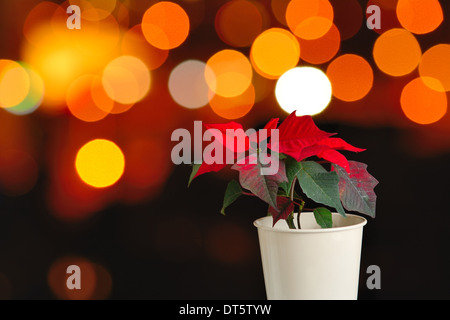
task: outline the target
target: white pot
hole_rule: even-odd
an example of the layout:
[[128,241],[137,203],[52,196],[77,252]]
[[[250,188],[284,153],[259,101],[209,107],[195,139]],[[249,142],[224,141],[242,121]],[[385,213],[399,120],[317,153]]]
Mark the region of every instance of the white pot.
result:
[[[285,221],[281,220],[272,228],[273,218],[269,216],[256,220],[254,224],[257,228],[258,232],[267,299],[273,300],[357,300],[363,227],[368,221],[360,216],[349,214],[345,218],[337,213],[333,213],[333,228],[323,229],[316,223],[312,212],[302,212],[300,218],[301,229],[289,229]],[[296,221],[296,214],[293,220]]]

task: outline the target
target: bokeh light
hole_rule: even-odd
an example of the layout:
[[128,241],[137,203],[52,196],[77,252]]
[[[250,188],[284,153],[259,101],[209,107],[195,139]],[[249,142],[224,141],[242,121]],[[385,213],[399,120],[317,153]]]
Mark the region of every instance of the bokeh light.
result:
[[333,7],[328,0],[292,0],[288,5],[286,12],[286,21],[291,31],[300,38],[308,40],[316,39],[324,35],[331,27],[333,23],[334,15]]
[[413,122],[424,125],[433,123],[438,121],[447,113],[447,97],[442,87],[440,90],[432,90],[425,82],[429,83],[434,82],[433,87],[439,87],[439,81],[435,79],[429,78],[424,81],[423,77],[418,77],[408,83],[404,88],[401,94],[401,107],[406,117]]
[[138,24],[126,31],[122,38],[121,47],[121,51],[123,55],[134,56],[139,57],[146,65],[149,70],[153,70],[158,68],[164,64],[168,57],[170,51],[157,48],[152,45],[146,40],[142,31],[141,24]]
[[434,31],[442,22],[444,18],[442,8],[438,0],[398,0],[396,11],[398,19],[402,26],[409,31],[416,34],[425,34]]
[[298,63],[300,56],[300,46],[298,41],[294,35],[285,29],[277,28],[271,28],[260,34],[255,40],[252,45],[250,55],[251,61],[253,66],[258,73],[263,76],[270,79],[275,79],[279,77],[288,70],[294,68]]
[[275,92],[276,98],[280,106],[285,112],[290,113],[297,111],[297,116],[308,115],[314,115],[323,111],[328,105],[331,99],[332,93],[331,83],[326,75],[319,69],[312,67],[297,67],[288,71],[279,78],[276,85]]
[[373,71],[369,63],[361,56],[353,54],[344,54],[332,61],[328,67],[326,73],[332,85],[333,95],[337,98],[344,101],[354,101],[359,100],[368,94],[372,87],[374,78]]
[[[450,91],[450,44],[438,44],[425,51],[419,64],[419,73],[423,78],[425,83],[433,89],[438,91],[442,89],[445,91]],[[436,81],[426,81],[431,78],[439,80],[439,85],[433,87],[433,84],[436,84]]]
[[380,70],[391,76],[403,76],[412,72],[419,64],[422,54],[421,48],[415,36],[405,29],[399,28],[395,28],[385,32],[378,37],[373,48],[373,56],[376,64]]
[[[97,85],[102,82],[100,76],[92,75],[84,75],[73,81],[67,91],[66,102],[69,110],[75,117],[83,121],[90,122],[98,121],[106,117],[113,106],[113,101],[107,97],[103,89],[104,88]],[[92,93],[93,88],[95,91],[95,96],[97,101],[106,101],[110,103],[101,103],[102,109],[97,106]],[[101,96],[103,92],[103,100]]]
[[98,188],[103,188],[108,187],[114,184],[122,177],[125,167],[125,158],[120,148],[114,143],[108,140],[102,139],[96,139],[85,144],[78,152],[75,163],[76,170],[80,178],[88,185]]
[[205,78],[210,90],[219,95],[225,97],[233,97],[242,94],[250,85],[252,81],[253,72],[251,63],[243,53],[235,50],[226,49],[218,52],[209,58],[206,64],[208,68],[205,69]]
[[29,93],[30,89],[30,79],[29,75],[25,69],[17,62],[10,60],[0,60],[0,108],[7,108],[15,106],[19,104],[26,98]]
[[122,104],[128,104],[135,103],[143,99],[147,94],[150,88],[151,80],[150,72],[145,64],[138,58],[131,56],[120,56],[109,63],[103,71],[102,80],[103,85],[106,92],[110,98]]
[[[52,114],[65,112],[66,93],[68,88],[74,80],[85,74],[98,74],[108,62],[117,56],[120,32],[118,23],[114,16],[110,15],[99,21],[82,20],[83,28],[74,32],[66,27],[67,14],[61,7],[42,3],[39,10],[30,12],[27,18],[27,23],[24,32],[28,41],[24,43],[22,49],[23,61],[33,69],[41,78],[45,86],[45,93],[40,110]],[[50,12],[44,12],[44,17],[51,16],[43,22],[38,15],[45,10],[50,10]]]
[[336,55],[340,48],[341,40],[340,33],[337,27],[333,24],[329,31],[324,35],[318,39],[310,40],[299,39],[301,51],[300,57],[302,61],[303,60],[312,64],[321,64],[325,63],[329,61]]
[[75,52],[70,49],[60,48],[54,51],[50,49],[46,52],[43,52],[41,57],[38,59],[39,53],[34,53],[36,61],[31,60],[29,64],[36,65],[37,70],[43,78],[46,88],[46,94],[44,99],[45,103],[45,108],[50,109],[52,105],[59,109],[65,98],[65,92],[73,79],[80,75],[77,70],[81,66],[81,62],[77,59]]
[[45,92],[44,84],[42,78],[35,71],[24,65],[23,66],[22,66],[27,73],[29,78],[30,87],[28,93],[23,101],[18,104],[4,109],[10,113],[17,115],[26,115],[34,112],[41,104],[43,100]]
[[144,14],[142,20],[142,30],[145,37],[150,44],[160,49],[166,50],[175,48],[181,45],[186,39],[189,33],[190,27],[189,17],[183,8],[179,5],[173,2],[165,1],[161,1],[151,6]]
[[223,118],[228,119],[236,119],[240,118],[244,116],[251,110],[254,105],[255,101],[255,89],[252,83],[248,89],[241,94],[237,96],[233,97],[223,97],[219,95],[213,95],[209,102],[212,109],[216,114]]
[[[120,41],[122,31],[119,22],[115,16],[107,13],[99,19],[100,14],[106,11],[99,9],[85,10],[81,16],[81,29],[75,31],[66,27],[68,14],[60,8],[67,8],[63,3],[55,12],[51,21],[51,25],[54,35],[63,38],[67,41],[74,42],[79,42],[88,46],[79,47],[78,51],[83,54],[90,55],[91,59],[104,62],[109,57],[116,55],[118,45]],[[93,52],[88,48],[98,47],[98,51]],[[92,19],[88,19],[91,12],[92,14]],[[88,1],[87,6],[91,5]]]
[[[49,185],[45,193],[47,205],[52,216],[66,223],[72,223],[85,221],[92,217],[110,203],[113,199],[117,199],[116,190],[116,186],[109,188],[94,188],[81,179],[76,167],[76,159],[81,146],[85,145],[87,141],[91,141],[96,139],[100,136],[107,138],[113,135],[112,132],[117,128],[114,124],[114,119],[108,117],[101,121],[95,123],[95,124],[77,120],[75,117],[69,117],[68,122],[64,124],[65,129],[58,134],[49,137],[48,148],[48,160],[47,164],[49,175]],[[97,158],[99,162],[103,159]],[[91,164],[96,165],[95,161]]]
[[42,39],[38,36],[44,32],[40,31],[37,31],[37,29],[45,29],[49,32],[53,32],[52,24],[48,21],[52,21],[53,17],[57,11],[64,12],[64,9],[56,3],[48,1],[41,1],[28,12],[23,25],[22,30],[24,36],[27,41],[32,44],[36,46],[42,45]]
[[[104,119],[103,113],[107,114],[109,113],[121,113],[116,111],[123,106],[114,101],[109,97],[104,88],[102,76],[98,75],[92,75],[86,74],[84,79],[86,87],[83,89],[86,90],[85,94],[91,97],[87,96],[86,106],[79,105],[74,108],[70,108],[68,103],[69,110],[81,109],[85,109],[87,110],[81,113],[90,113],[91,111],[98,116],[100,121],[103,117]],[[89,122],[89,118],[91,118],[91,121],[97,121],[88,115],[85,120]],[[77,79],[71,85],[76,86]],[[83,76],[77,80],[83,79]],[[83,117],[80,117],[81,120],[84,120]],[[89,86],[87,82],[91,82]],[[126,106],[132,106],[132,104]],[[97,109],[101,111],[95,110]]]
[[233,0],[225,3],[219,10],[216,15],[215,22],[215,29],[221,40],[227,44],[236,47],[245,47],[250,46],[255,38],[263,29],[263,18],[257,6],[252,2],[245,0]]
[[[213,73],[204,62],[197,60],[187,60],[178,65],[171,71],[168,88],[173,99],[180,105],[189,109],[195,109],[200,108],[208,104],[208,100],[209,88],[205,78],[205,73]],[[214,77],[214,75],[210,75],[209,77]]]

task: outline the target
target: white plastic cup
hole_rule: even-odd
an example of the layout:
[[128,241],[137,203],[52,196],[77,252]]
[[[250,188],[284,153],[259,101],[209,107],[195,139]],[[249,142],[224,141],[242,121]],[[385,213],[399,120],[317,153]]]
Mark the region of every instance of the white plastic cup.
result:
[[364,217],[348,214],[344,217],[337,213],[333,213],[333,228],[323,229],[316,223],[312,212],[302,212],[300,218],[301,229],[289,229],[285,221],[280,221],[272,228],[273,218],[269,216],[256,220],[253,224],[257,227],[265,282],[267,300],[357,300],[358,290],[363,227],[368,222]]

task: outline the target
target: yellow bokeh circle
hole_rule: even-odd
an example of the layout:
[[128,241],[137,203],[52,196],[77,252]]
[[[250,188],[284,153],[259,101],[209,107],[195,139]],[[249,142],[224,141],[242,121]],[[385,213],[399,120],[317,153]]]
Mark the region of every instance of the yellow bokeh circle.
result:
[[85,144],[77,153],[75,164],[76,170],[80,178],[88,185],[98,188],[103,188],[111,186],[117,182],[123,175],[125,167],[125,159],[122,150],[114,143],[108,140],[102,139],[96,139]]

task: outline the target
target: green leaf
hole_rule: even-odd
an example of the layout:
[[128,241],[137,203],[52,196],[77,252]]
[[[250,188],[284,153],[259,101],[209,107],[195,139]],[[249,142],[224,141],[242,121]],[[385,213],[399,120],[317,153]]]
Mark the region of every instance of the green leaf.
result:
[[293,157],[285,156],[285,161],[284,159],[286,170],[286,174],[288,181],[280,183],[280,187],[285,191],[285,196],[290,196],[290,191],[292,184],[293,181],[295,177],[301,169],[302,167],[299,162],[292,158]]
[[234,180],[233,180],[229,182],[226,190],[225,193],[223,204],[221,211],[221,214],[225,215],[225,209],[230,205],[238,198],[243,194],[243,191],[238,182]]
[[189,187],[193,179],[196,175],[201,165],[202,164],[195,164],[192,166],[192,170],[188,183],[188,187]]
[[321,165],[313,161],[300,161],[301,170],[298,172],[297,177],[301,187],[306,196],[316,202],[336,209],[341,215],[345,216],[345,211],[340,201],[339,188],[339,177],[335,171],[329,172]]
[[349,173],[344,169],[337,165],[332,165],[340,178],[339,186],[340,198],[344,207],[350,211],[356,211],[360,213],[375,217],[376,201],[376,196],[374,189],[378,182],[374,177],[367,172],[367,166],[366,164],[354,161],[349,161]]
[[332,214],[328,209],[321,207],[322,208],[317,208],[313,210],[314,216],[317,223],[321,228],[331,228],[332,226]]

